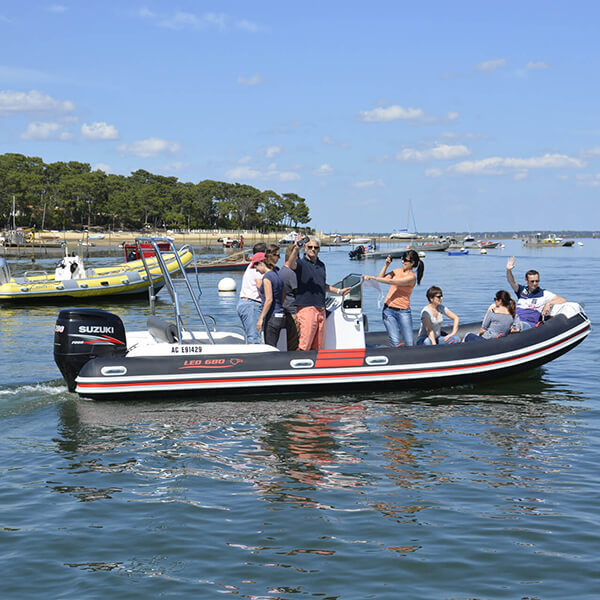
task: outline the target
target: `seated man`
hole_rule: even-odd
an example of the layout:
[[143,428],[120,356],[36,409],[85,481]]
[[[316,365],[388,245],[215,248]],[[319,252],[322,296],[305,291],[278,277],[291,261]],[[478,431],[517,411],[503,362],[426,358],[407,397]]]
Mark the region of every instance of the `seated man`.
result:
[[522,324],[522,330],[532,327],[535,327],[542,317],[548,315],[551,305],[566,303],[565,299],[549,291],[539,287],[540,276],[538,272],[534,270],[529,270],[525,276],[526,286],[521,285],[516,283],[513,273],[515,262],[514,256],[507,261],[506,272],[507,280],[516,294],[517,298],[516,313]]

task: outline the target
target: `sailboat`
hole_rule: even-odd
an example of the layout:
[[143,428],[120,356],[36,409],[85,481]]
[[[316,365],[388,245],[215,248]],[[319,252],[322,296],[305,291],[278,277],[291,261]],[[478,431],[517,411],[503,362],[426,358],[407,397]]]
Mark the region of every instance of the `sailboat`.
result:
[[412,208],[411,200],[409,200],[408,205],[407,227],[402,229],[396,230],[391,234],[390,233],[389,239],[404,240],[415,240],[421,237],[419,234],[408,231],[411,223],[411,215],[412,219],[413,230],[417,231],[416,230],[416,226],[414,218],[414,214]]

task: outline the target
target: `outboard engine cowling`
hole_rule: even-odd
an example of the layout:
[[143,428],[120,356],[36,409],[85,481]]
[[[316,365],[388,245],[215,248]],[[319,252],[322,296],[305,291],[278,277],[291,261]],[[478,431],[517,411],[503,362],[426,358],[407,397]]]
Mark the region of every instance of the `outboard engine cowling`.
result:
[[60,311],[55,326],[54,351],[54,359],[68,385],[69,391],[75,391],[75,380],[84,364],[94,358],[105,356],[123,356],[127,353],[125,330],[123,323],[117,315],[104,310],[89,308],[69,308]]

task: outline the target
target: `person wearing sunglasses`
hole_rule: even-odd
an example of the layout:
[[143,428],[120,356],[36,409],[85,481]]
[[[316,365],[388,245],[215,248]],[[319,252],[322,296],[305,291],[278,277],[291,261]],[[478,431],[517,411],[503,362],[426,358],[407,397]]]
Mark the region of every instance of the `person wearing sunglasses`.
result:
[[[336,288],[326,283],[326,269],[324,264],[318,257],[320,249],[320,240],[315,237],[311,237],[304,243],[304,234],[298,234],[293,249],[287,262],[290,268],[295,271],[297,278],[296,307],[296,319],[299,335],[298,350],[320,350],[323,346],[325,335],[325,306],[326,292],[343,295],[349,292],[350,288]],[[298,258],[299,252],[303,246],[305,250],[305,257]]]
[[424,271],[424,264],[415,250],[408,250],[401,257],[403,267],[387,272],[392,260],[391,256],[388,256],[379,276],[362,275],[365,280],[374,280],[381,283],[390,285],[390,290],[385,299],[382,314],[383,322],[386,329],[391,347],[398,347],[402,341],[409,346],[413,346],[414,340],[410,302],[411,294],[416,284],[420,284]]
[[[444,305],[442,304],[443,298],[443,293],[440,287],[435,286],[431,286],[426,293],[429,304],[424,307],[421,312],[421,326],[417,338],[416,345],[432,345],[457,343],[461,341],[457,334],[459,323],[459,317]],[[453,321],[452,330],[448,333],[442,330],[444,315]]]
[[521,331],[521,324],[519,318],[516,314],[516,303],[510,296],[509,292],[505,290],[499,290],[495,296],[494,301],[485,314],[479,334],[469,333],[464,337],[464,342],[477,342],[504,336],[512,332]]
[[566,299],[540,287],[540,274],[535,270],[528,270],[525,276],[526,286],[517,283],[514,277],[513,270],[515,266],[516,258],[513,256],[508,259],[506,267],[506,274],[507,280],[517,296],[516,313],[519,316],[523,330],[532,327],[536,327],[539,321],[549,314],[550,309],[553,305],[565,303]]

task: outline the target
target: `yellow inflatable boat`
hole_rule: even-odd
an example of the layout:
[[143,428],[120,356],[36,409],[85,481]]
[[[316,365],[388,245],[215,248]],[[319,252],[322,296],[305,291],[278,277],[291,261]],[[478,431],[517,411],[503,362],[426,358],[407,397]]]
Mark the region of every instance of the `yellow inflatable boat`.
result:
[[[156,256],[138,260],[119,264],[112,267],[85,269],[81,256],[64,256],[52,275],[42,271],[30,271],[17,278],[11,276],[9,266],[5,259],[0,258],[0,302],[29,302],[43,300],[48,302],[77,299],[97,299],[104,296],[129,296],[147,292],[151,282],[156,293],[164,284],[164,279]],[[179,249],[176,256],[174,251],[160,254],[169,273],[173,274],[191,263],[194,257],[193,249],[186,245]]]

